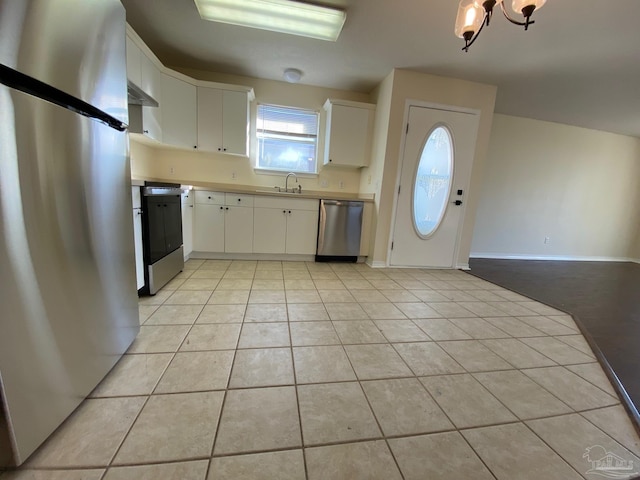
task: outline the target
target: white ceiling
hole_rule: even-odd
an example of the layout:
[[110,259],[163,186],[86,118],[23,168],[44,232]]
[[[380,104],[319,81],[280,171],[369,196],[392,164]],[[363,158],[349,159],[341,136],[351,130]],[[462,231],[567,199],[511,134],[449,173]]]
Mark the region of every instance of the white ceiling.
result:
[[325,0],[319,3],[341,6],[348,12],[343,32],[335,43],[204,21],[200,19],[193,0],[122,0],[130,24],[166,66],[194,68],[281,81],[284,68],[293,67],[305,72],[300,83],[333,88],[369,92],[395,67],[498,85],[496,112],[568,124],[640,137],[640,0],[551,0],[532,18],[537,21],[527,32],[507,22],[498,9],[489,27],[485,29],[468,53],[461,52],[461,40],[453,35],[458,0]]

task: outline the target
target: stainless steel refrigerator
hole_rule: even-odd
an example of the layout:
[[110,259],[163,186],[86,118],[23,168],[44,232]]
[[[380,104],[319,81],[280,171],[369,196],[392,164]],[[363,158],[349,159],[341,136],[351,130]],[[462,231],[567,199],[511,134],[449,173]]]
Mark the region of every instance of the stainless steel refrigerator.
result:
[[127,95],[124,9],[118,0],[0,0],[0,401],[0,466],[21,464],[85,398],[124,353],[139,331],[136,289],[127,122]]

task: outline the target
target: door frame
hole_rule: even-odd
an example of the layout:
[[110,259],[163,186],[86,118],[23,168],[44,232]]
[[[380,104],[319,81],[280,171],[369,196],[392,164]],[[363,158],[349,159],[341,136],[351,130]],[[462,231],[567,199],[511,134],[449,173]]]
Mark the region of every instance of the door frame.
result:
[[[388,240],[385,267],[391,267],[391,247],[394,239],[397,213],[398,203],[398,191],[401,181],[401,176],[404,159],[408,122],[410,107],[417,107],[450,112],[478,115],[478,130],[480,120],[481,110],[451,105],[437,103],[413,99],[406,99],[403,117],[402,130],[400,145],[399,158],[394,186],[392,208],[392,216],[390,228],[390,234]],[[465,200],[462,205],[463,209],[461,213],[462,224],[458,228],[452,268],[468,269],[468,265],[462,265],[458,264],[458,259],[462,229],[465,220],[467,200]],[[469,178],[465,186],[466,198],[468,198],[470,187],[471,179],[476,158],[477,146],[477,136],[474,151]],[[430,268],[428,267],[401,267],[404,268]]]

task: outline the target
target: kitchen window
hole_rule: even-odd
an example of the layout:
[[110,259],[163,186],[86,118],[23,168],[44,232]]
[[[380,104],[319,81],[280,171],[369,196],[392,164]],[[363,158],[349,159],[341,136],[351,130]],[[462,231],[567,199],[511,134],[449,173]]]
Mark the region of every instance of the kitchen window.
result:
[[268,105],[258,105],[256,128],[256,133],[258,145],[257,162],[257,168],[290,172],[315,174],[317,170],[318,113],[314,111],[287,107]]

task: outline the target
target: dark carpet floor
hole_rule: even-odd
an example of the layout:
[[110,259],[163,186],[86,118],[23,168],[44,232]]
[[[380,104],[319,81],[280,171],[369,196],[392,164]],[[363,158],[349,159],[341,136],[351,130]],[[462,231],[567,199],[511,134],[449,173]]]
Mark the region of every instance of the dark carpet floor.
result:
[[640,326],[640,264],[621,262],[580,262],[521,260],[471,259],[469,273],[566,312],[572,314],[606,370],[610,368],[614,375],[609,375],[620,392],[636,422],[640,425]]

